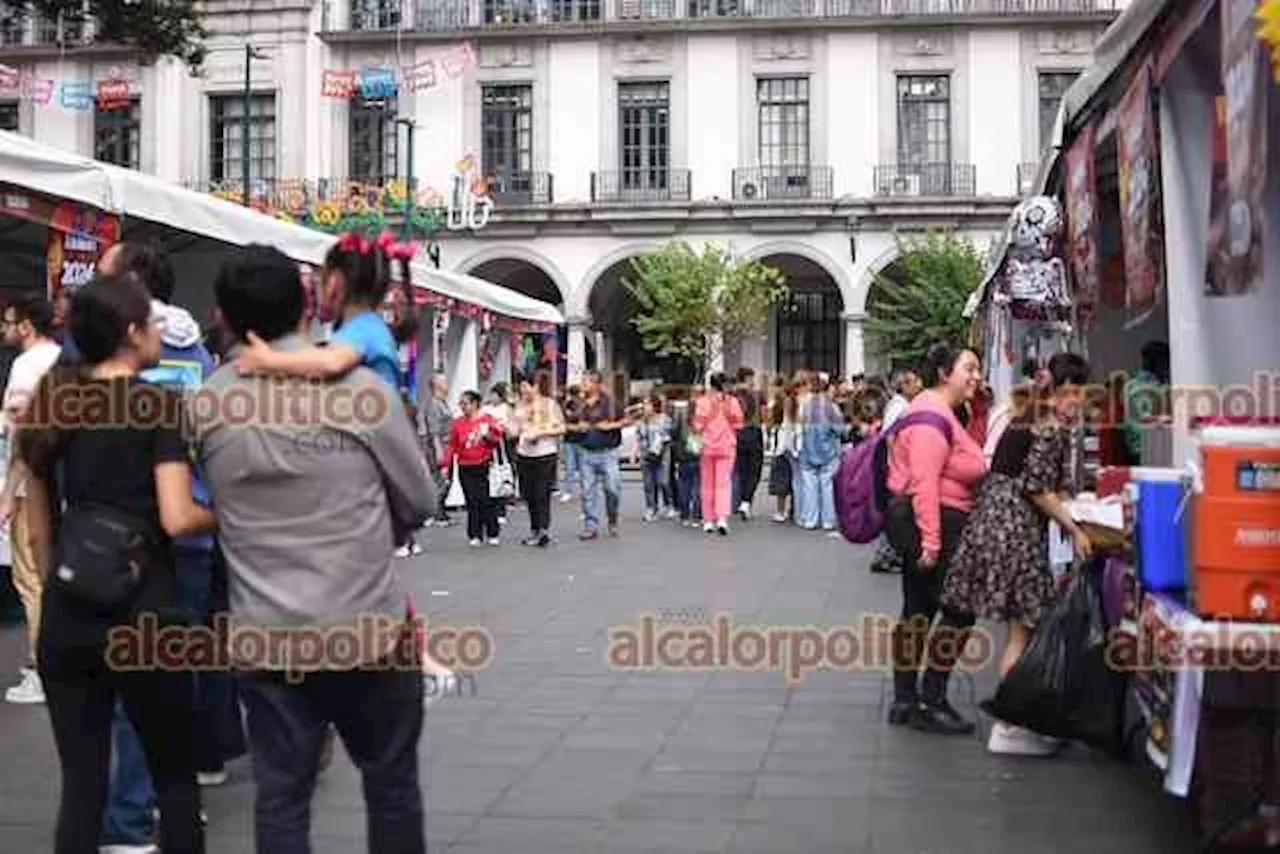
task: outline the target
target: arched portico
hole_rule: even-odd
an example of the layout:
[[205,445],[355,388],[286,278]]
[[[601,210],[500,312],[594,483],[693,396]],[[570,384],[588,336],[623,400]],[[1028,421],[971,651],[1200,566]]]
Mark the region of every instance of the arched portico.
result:
[[497,245],[473,254],[458,266],[460,271],[494,283],[547,303],[558,306],[564,306],[572,290],[565,276],[554,263],[540,253],[524,247]]
[[[802,254],[790,251],[770,252],[766,246],[763,252],[757,250],[748,256],[780,271],[786,279],[787,292],[772,311],[762,340],[740,342],[737,361],[746,364],[758,364],[773,372],[789,376],[800,370],[818,370],[837,376],[855,355],[860,362],[861,353],[846,355],[844,307],[847,301],[837,278],[837,269],[818,260],[823,254],[807,247]],[[764,352],[752,352],[757,346]]]

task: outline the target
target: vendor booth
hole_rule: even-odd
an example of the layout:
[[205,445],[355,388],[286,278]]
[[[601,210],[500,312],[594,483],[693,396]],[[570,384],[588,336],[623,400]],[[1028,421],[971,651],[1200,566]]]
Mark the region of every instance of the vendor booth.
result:
[[[1033,197],[1014,214],[1004,246],[968,307],[997,398],[1007,393],[1022,357],[1072,349],[1089,357],[1102,393],[1095,413],[1103,428],[1141,426],[1140,465],[1117,466],[1117,449],[1104,440],[1095,449],[1101,463],[1080,499],[1078,518],[1110,518],[1117,534],[1107,571],[1124,606],[1111,642],[1133,652],[1127,672],[1144,754],[1159,767],[1166,790],[1187,799],[1208,848],[1271,850],[1280,844],[1280,406],[1280,140],[1267,138],[1280,129],[1280,47],[1263,36],[1265,17],[1280,21],[1280,3],[1249,0],[1149,0],[1133,3],[1098,43],[1095,65],[1068,91],[1058,118],[1057,144],[1043,161]],[[1167,376],[1148,384],[1156,412],[1129,412],[1133,392],[1113,393],[1140,373],[1140,354],[1152,341],[1167,344]],[[1046,209],[1040,244],[1028,239],[1028,212],[1037,205]]]
[[[318,267],[337,237],[272,217],[210,195],[190,191],[148,175],[69,154],[12,133],[0,132],[0,235],[5,251],[0,254],[0,282],[11,292],[46,286],[51,297],[87,282],[102,251],[115,240],[157,240],[173,257],[178,283],[175,300],[201,318],[209,318],[213,307],[212,282],[227,247],[258,243],[273,245],[305,266]],[[554,307],[475,277],[438,269],[420,256],[411,269],[422,333],[401,357],[421,387],[433,370],[446,373],[454,396],[468,388],[484,389],[500,379],[510,379],[512,367],[532,341],[552,340],[562,317]]]

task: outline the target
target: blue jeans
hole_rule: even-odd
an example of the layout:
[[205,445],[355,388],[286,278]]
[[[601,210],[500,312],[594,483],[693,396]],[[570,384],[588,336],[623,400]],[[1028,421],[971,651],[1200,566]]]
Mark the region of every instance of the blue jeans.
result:
[[664,508],[672,505],[667,479],[668,467],[667,457],[664,455],[655,459],[646,457],[643,461],[642,468],[646,510],[655,513]]
[[580,449],[582,484],[581,497],[585,531],[593,532],[598,530],[600,525],[599,490],[603,488],[605,500],[605,509],[608,523],[611,527],[617,525],[620,501],[621,475],[617,449],[595,450]]
[[836,524],[836,515],[834,503],[833,481],[839,462],[839,456],[820,466],[815,466],[800,462],[800,491],[797,506],[797,521],[800,526],[806,528],[814,528],[820,525],[824,528],[834,528]]
[[676,505],[682,521],[700,518],[700,462],[698,458],[680,460],[677,464]]
[[[113,744],[114,760],[101,837],[102,845],[145,845],[151,841],[155,826],[153,811],[156,803],[155,793],[137,732],[125,714],[121,704],[117,701],[113,721]],[[230,675],[225,673],[199,673],[196,680],[195,730],[193,734],[199,771],[221,770],[225,756],[218,737],[215,711],[223,706]],[[214,555],[209,551],[175,548],[174,555],[178,593],[193,622],[203,622],[209,615]]]
[[568,493],[581,492],[583,477],[581,457],[583,452],[579,444],[568,442],[563,442],[561,448],[564,470],[563,479],[560,484],[563,491]]

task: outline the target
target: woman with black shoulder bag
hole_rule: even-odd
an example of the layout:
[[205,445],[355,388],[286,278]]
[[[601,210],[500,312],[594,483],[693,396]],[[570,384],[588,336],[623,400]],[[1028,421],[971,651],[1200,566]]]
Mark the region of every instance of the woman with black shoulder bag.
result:
[[184,660],[171,660],[156,634],[188,621],[179,600],[169,538],[214,531],[214,515],[193,501],[188,447],[182,432],[182,400],[177,394],[140,381],[138,373],[159,361],[160,339],[147,289],[131,274],[94,280],[72,298],[67,326],[83,361],[77,366],[56,367],[44,380],[19,428],[18,452],[31,473],[28,489],[32,507],[31,544],[46,578],[37,658],[62,771],[62,788],[54,847],[55,854],[96,853],[108,788],[113,710],[118,697],[140,737],[160,807],[160,847],[168,854],[204,852],[194,746],[192,673]]

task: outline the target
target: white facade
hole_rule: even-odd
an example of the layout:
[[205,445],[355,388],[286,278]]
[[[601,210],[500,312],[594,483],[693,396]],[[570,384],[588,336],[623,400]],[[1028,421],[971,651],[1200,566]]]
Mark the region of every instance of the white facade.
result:
[[[1081,71],[1090,64],[1092,45],[1116,10],[1113,0],[1027,0],[1022,15],[986,14],[987,2],[876,1],[906,8],[881,17],[864,9],[855,20],[809,16],[764,21],[754,18],[617,20],[620,7],[608,2],[599,27],[541,23],[487,28],[351,31],[343,4],[212,7],[210,55],[199,79],[171,60],[143,67],[124,55],[0,50],[0,61],[32,77],[59,81],[124,76],[138,101],[137,166],[169,179],[203,185],[239,175],[239,146],[215,163],[214,98],[241,95],[245,80],[245,38],[263,58],[251,60],[249,80],[253,94],[270,96],[274,118],[250,171],[280,179],[336,179],[354,173],[349,103],[320,93],[324,71],[437,62],[439,85],[412,93],[401,87],[396,114],[414,123],[413,171],[421,185],[445,189],[460,158],[493,159],[482,134],[484,86],[529,86],[531,127],[521,140],[532,193],[509,203],[495,193],[495,214],[486,229],[443,239],[442,264],[560,303],[570,323],[569,360],[582,365],[592,342],[606,342],[597,364],[610,362],[609,337],[624,324],[615,292],[628,258],[672,239],[720,242],[753,257],[768,258],[810,289],[824,287],[839,295],[839,370],[855,374],[864,364],[861,328],[870,282],[894,259],[895,236],[934,227],[959,229],[983,244],[998,231],[1020,190],[1020,165],[1038,161],[1042,143],[1042,73]],[[651,148],[625,162],[622,148],[651,133],[624,130],[618,88],[628,83],[666,83],[663,189],[640,197],[619,185],[653,170]],[[20,131],[87,156],[95,153],[95,113],[35,103],[14,91]],[[911,74],[945,79],[946,95],[914,113],[917,139],[907,140],[901,92]],[[763,117],[761,80],[804,79],[803,109],[786,107],[785,127]],[[760,342],[745,342],[732,358],[769,369],[782,364],[773,324]],[[463,41],[473,44],[477,61],[454,80],[438,64]],[[400,147],[385,170],[402,176],[408,168],[406,127],[390,124]],[[459,3],[460,21],[481,19],[502,1]],[[222,108],[241,109],[238,97]],[[949,13],[972,5],[974,14]]]

